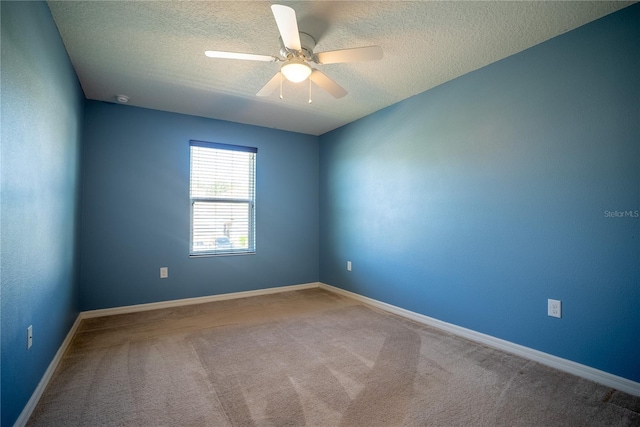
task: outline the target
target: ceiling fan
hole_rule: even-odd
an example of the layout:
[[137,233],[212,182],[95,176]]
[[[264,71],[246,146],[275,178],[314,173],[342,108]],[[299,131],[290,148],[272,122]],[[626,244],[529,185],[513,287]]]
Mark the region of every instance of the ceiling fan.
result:
[[257,94],[257,96],[269,96],[279,85],[281,89],[283,78],[295,83],[302,82],[308,79],[336,98],[340,98],[346,95],[347,91],[323,73],[312,67],[311,63],[324,64],[341,63],[381,59],[383,55],[382,49],[378,46],[372,46],[337,50],[314,53],[315,41],[309,34],[299,31],[295,11],[288,6],[273,4],[271,8],[280,34],[280,41],[281,47],[279,56],[264,55],[218,51],[206,51],[205,55],[212,58],[235,59],[271,62],[282,62],[280,70]]

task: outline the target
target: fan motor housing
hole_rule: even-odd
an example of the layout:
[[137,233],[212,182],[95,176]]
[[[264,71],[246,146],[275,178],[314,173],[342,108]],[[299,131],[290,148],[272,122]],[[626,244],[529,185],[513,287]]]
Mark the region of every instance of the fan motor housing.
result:
[[280,53],[283,58],[297,57],[301,57],[307,61],[314,61],[314,56],[313,49],[315,48],[316,42],[314,38],[310,35],[303,32],[299,32],[301,47],[301,52],[292,51],[285,47],[283,43],[282,38],[279,38],[281,48]]

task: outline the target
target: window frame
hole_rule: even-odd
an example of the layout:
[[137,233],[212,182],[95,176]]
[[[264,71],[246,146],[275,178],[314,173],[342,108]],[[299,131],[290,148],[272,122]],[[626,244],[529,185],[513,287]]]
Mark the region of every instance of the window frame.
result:
[[[253,147],[213,142],[194,140],[189,140],[189,192],[190,214],[189,245],[189,257],[208,257],[244,255],[252,255],[256,253],[256,187],[257,155],[258,149]],[[200,196],[196,197],[192,196],[193,174],[193,147],[197,147],[231,151],[253,153],[253,159],[250,172],[252,181],[250,198],[216,197],[204,197]],[[211,249],[199,251],[194,251],[194,208],[196,203],[227,204],[247,204],[248,208],[248,248],[239,248]]]

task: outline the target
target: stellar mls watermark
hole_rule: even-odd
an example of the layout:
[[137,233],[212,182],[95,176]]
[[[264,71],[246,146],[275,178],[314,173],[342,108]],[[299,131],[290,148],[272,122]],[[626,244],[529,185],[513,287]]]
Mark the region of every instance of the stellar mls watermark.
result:
[[639,218],[640,216],[640,211],[638,210],[631,210],[621,211],[617,210],[613,211],[605,210],[604,213],[604,217],[607,218]]

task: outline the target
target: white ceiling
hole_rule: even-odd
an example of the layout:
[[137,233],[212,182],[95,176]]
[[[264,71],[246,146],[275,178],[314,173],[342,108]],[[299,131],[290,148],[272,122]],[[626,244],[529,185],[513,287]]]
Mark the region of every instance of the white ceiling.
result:
[[[417,1],[337,1],[264,2],[260,1],[50,1],[49,6],[87,98],[112,102],[119,93],[130,97],[130,105],[320,135],[390,105],[537,44],[634,3],[606,1],[483,1]],[[336,99],[314,86],[312,94],[313,102],[308,104],[308,82],[297,84],[285,82],[283,99],[279,99],[278,91],[268,98],[254,96],[279,69],[278,63],[215,59],[204,56],[205,49],[272,55],[279,54],[279,33],[270,8],[271,3],[285,4],[296,10],[300,30],[313,36],[318,41],[314,52],[372,45],[382,46],[384,58],[378,61],[316,66],[349,92],[344,98]]]

